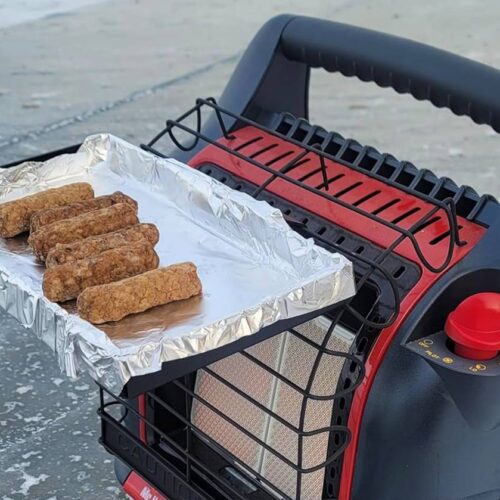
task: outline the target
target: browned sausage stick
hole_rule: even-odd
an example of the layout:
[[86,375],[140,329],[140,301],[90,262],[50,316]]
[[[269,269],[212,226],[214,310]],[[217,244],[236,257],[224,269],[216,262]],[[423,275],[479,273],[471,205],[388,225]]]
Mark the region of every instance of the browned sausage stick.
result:
[[88,200],[60,207],[50,208],[35,212],[31,217],[30,224],[30,232],[33,233],[42,227],[57,221],[71,218],[89,212],[111,206],[118,203],[127,203],[134,207],[137,213],[137,202],[128,196],[118,191],[110,195],[101,196]]
[[57,188],[50,189],[12,201],[4,203],[0,205],[0,236],[5,238],[12,237],[29,230],[30,220],[33,213],[37,211],[49,208],[62,206],[91,199],[95,196],[91,184],[85,183],[74,183]]
[[121,203],[112,206],[77,216],[70,219],[66,219],[58,221],[43,227],[29,236],[28,242],[36,256],[41,260],[44,261],[47,255],[48,251],[58,243],[69,243],[87,238],[87,237],[112,232],[122,228],[137,224],[138,219],[134,208],[128,204]]
[[151,245],[144,241],[132,245],[124,246],[106,251],[94,257],[62,265],[47,269],[43,277],[43,292],[48,299],[55,302],[62,302],[76,298],[82,291],[89,287],[108,283],[129,277],[157,268],[159,263],[159,258]]
[[155,225],[143,223],[135,225],[110,233],[91,237],[68,244],[58,244],[48,252],[45,262],[46,267],[49,268],[59,265],[76,261],[94,256],[104,251],[140,241],[148,241],[152,246],[156,245],[159,239],[159,232]]
[[161,268],[113,283],[87,288],[79,296],[77,300],[78,313],[83,318],[95,324],[99,324],[112,321],[117,321],[131,314],[142,312],[148,309],[174,301],[190,298],[201,293],[202,286],[198,276],[196,267],[193,263],[187,262]]

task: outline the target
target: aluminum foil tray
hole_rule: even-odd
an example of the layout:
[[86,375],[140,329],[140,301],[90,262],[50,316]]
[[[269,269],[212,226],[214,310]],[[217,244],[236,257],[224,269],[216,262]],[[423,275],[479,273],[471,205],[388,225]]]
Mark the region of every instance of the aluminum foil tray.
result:
[[102,134],[87,138],[77,153],[57,157],[43,163],[28,162],[0,173],[0,203],[38,191],[78,181],[90,182],[98,196],[120,190],[138,200],[140,221],[156,223],[161,235],[156,249],[162,266],[189,260],[196,264],[203,286],[202,296],[155,308],[149,311],[97,327],[83,320],[76,314],[74,301],[60,306],[49,301],[42,294],[43,266],[38,263],[28,248],[25,236],[0,241],[0,305],[53,349],[63,372],[74,378],[86,369],[94,379],[118,391],[130,378],[160,370],[162,363],[215,349],[281,320],[312,312],[348,298],[355,293],[352,264],[341,255],[330,253],[291,230],[278,210],[245,194],[233,190],[213,179],[175,160],[158,158],[114,136]]

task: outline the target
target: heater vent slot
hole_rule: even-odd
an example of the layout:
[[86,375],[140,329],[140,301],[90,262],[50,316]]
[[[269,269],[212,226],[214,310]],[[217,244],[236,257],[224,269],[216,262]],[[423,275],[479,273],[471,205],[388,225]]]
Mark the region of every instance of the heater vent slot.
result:
[[381,213],[385,210],[395,205],[401,201],[399,198],[397,199],[393,199],[389,201],[381,206],[380,206],[372,212],[373,215],[377,215]]
[[419,212],[420,210],[420,208],[419,207],[415,207],[405,212],[394,219],[391,221],[395,224],[397,224],[400,222],[401,222],[409,217],[414,214]]
[[[444,240],[450,237],[450,232],[448,231],[446,231],[430,241],[429,244],[431,245],[435,245]],[[458,228],[459,230],[463,228],[459,224]]]
[[353,203],[354,206],[359,206],[363,203],[373,198],[382,192],[380,190],[376,190],[361,198]]
[[362,182],[357,182],[335,193],[335,196],[340,198],[341,197],[346,194],[358,187],[362,185]]
[[[323,182],[315,189],[325,189],[338,180],[344,177],[344,174],[338,174],[334,176],[329,178],[328,177],[326,184]],[[319,169],[314,172],[318,174],[321,170]]]
[[287,152],[275,157],[267,162],[266,163],[267,166],[270,166],[277,162],[281,161],[283,159],[289,157],[292,153],[293,155],[293,151],[289,151]]
[[271,144],[249,155],[249,159],[250,158],[254,159],[267,152],[277,147],[277,144]]
[[264,138],[261,136],[257,136],[241,144],[235,148],[236,151],[240,151],[249,146],[253,144],[262,140]]

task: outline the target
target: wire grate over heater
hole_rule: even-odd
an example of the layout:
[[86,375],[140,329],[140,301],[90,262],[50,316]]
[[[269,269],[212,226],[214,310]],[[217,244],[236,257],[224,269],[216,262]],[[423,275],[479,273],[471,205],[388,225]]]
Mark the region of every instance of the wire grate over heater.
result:
[[[359,215],[396,235],[396,239],[387,248],[389,254],[406,241],[410,243],[421,265],[432,272],[439,273],[446,269],[451,262],[455,246],[465,244],[460,239],[457,218],[457,202],[463,205],[462,200],[466,192],[466,187],[454,192],[443,189],[447,179],[440,179],[428,195],[401,181],[405,163],[401,162],[397,168],[389,168],[388,155],[381,155],[372,167],[362,160],[370,157],[370,148],[364,148],[356,154],[354,163],[347,162],[346,152],[352,150],[354,141],[345,140],[342,147],[332,155],[331,145],[335,143],[333,133],[325,134],[319,143],[310,144],[312,139],[320,136],[317,128],[312,127],[301,142],[294,138],[294,132],[304,120],[297,120],[294,128],[285,135],[278,131],[284,127],[280,123],[275,131],[253,121],[217,106],[214,99],[197,99],[196,105],[177,120],[167,120],[166,126],[152,141],[141,147],[162,157],[169,156],[159,151],[158,142],[166,135],[176,147],[183,151],[189,151],[197,148],[200,142],[211,145],[225,153],[234,160],[239,160],[254,167],[261,174],[257,178],[261,181],[252,195],[257,197],[272,184],[285,183],[290,190],[297,189],[304,194],[310,193],[341,209],[346,209],[353,214]],[[391,220],[381,216],[377,210],[373,211],[366,210],[359,202],[353,203],[343,197],[347,191],[330,192],[331,179],[327,163],[333,159],[337,165],[348,167],[351,177],[357,173],[376,179],[382,179],[385,186],[394,187],[410,196],[415,200],[421,200],[427,210],[419,211],[419,216],[410,219],[412,223],[409,227],[396,218]],[[296,148],[278,170],[263,157],[277,144],[269,144],[251,153],[245,153],[243,149],[263,138],[259,136],[251,137],[249,141],[229,146],[228,142],[235,136],[228,131],[225,122],[228,118],[235,120],[238,127],[250,126],[279,141],[285,141]],[[426,257],[416,236],[438,214],[448,224],[448,231],[446,235],[448,240],[447,249],[441,263],[433,263]],[[296,178],[296,168],[310,160],[311,156],[317,159],[318,171],[323,183],[315,186],[307,182],[307,176],[312,174],[310,164],[306,169],[307,175]],[[212,111],[212,117],[219,128],[221,140],[214,140],[203,133],[202,111],[207,108]],[[173,131],[180,131],[193,138],[188,145],[181,144]],[[193,116],[197,117],[195,129],[186,125],[186,120]],[[477,213],[487,199],[482,197],[476,204],[473,211]],[[421,171],[414,179],[418,185],[424,178],[425,171]],[[349,186],[348,191],[358,187],[355,182]],[[284,159],[273,157],[271,162]]]
[[[369,147],[356,154],[356,163],[349,163],[344,156],[354,141],[348,140],[338,149],[336,157],[327,152],[335,142],[333,133],[327,133],[319,143],[310,145],[311,139],[315,137],[321,138],[318,128],[312,127],[308,133],[303,133],[304,142],[297,141],[294,136],[304,120],[295,120],[295,125],[288,125],[284,131],[283,124],[288,123],[286,119],[282,120],[275,131],[240,115],[235,114],[218,106],[213,98],[196,100],[196,105],[176,120],[167,120],[166,127],[142,148],[162,157],[169,156],[158,150],[158,141],[166,135],[177,148],[183,151],[189,151],[195,149],[200,141],[219,149],[234,159],[243,161],[255,167],[259,171],[268,174],[264,181],[251,194],[255,197],[259,197],[274,183],[281,182],[289,185],[289,189],[298,188],[305,193],[312,193],[335,206],[346,209],[371,221],[395,234],[395,238],[374,260],[368,260],[369,270],[359,281],[358,286],[362,286],[376,270],[384,274],[394,293],[394,308],[392,320],[399,314],[400,298],[393,278],[381,264],[403,244],[409,242],[421,266],[432,273],[439,273],[445,270],[452,260],[455,247],[467,244],[460,239],[456,203],[465,192],[465,188],[459,191],[452,197],[435,196],[446,182],[443,178],[429,194],[416,190],[394,180],[403,172],[404,162],[389,176],[385,176],[384,183],[393,186],[417,199],[422,200],[427,208],[417,219],[413,218],[410,228],[397,219],[389,220],[379,215],[379,211],[366,211],[359,202],[351,203],[341,198],[345,192],[329,193],[329,180],[326,161],[332,159],[336,162],[364,175],[376,178],[388,164],[386,155],[381,155],[371,170],[360,166],[364,157],[369,157]],[[236,121],[238,127],[249,125],[278,140],[285,140],[300,148],[280,169],[273,169],[270,164],[262,161],[262,152],[269,151],[270,145],[254,154],[246,155],[241,152],[250,142],[242,143],[231,149],[221,140],[214,140],[203,133],[202,111],[207,108],[211,111],[213,120],[218,126],[222,138],[227,140],[233,138],[225,123],[225,119],[229,118]],[[447,229],[441,238],[447,242],[442,262],[437,264],[430,261],[424,253],[416,235],[434,221],[438,216],[447,222]],[[308,154],[318,158],[323,185],[314,187],[307,183],[305,177],[297,178],[289,173],[308,159]],[[175,135],[174,130],[180,130],[192,138],[188,145],[181,144]],[[326,244],[343,253],[349,258],[357,259],[357,253],[347,251],[328,240]],[[383,324],[376,325],[347,307],[359,320],[378,328],[390,326],[390,320]],[[305,228],[301,228],[303,233],[314,238],[318,243],[325,242],[320,233],[312,234]],[[192,116],[196,117],[195,129],[184,124]],[[480,199],[477,204],[476,211],[486,200]],[[421,174],[416,180],[423,180],[425,171]],[[258,137],[249,141],[257,143]],[[296,223],[301,221],[291,221],[292,225]],[[276,156],[272,161],[276,162]]]
[[[372,150],[362,148],[354,154],[357,145],[348,141],[339,141],[338,137],[285,115],[273,130],[223,109],[212,99],[199,99],[193,108],[176,120],[167,121],[165,129],[143,148],[164,158],[169,154],[160,152],[160,139],[167,137],[176,148],[184,151],[199,150],[200,144],[206,143],[234,160],[253,167],[251,179],[239,177],[219,164],[202,163],[199,169],[231,187],[248,193],[280,209],[292,228],[329,250],[341,252],[354,263],[357,294],[347,305],[262,342],[143,395],[146,412],[142,415],[132,403],[101,389],[101,413],[103,424],[103,443],[168,495],[175,497],[174,476],[185,492],[185,498],[299,499],[334,498],[338,492],[342,455],[351,440],[346,418],[354,392],[364,378],[364,360],[379,332],[393,324],[399,313],[401,301],[418,280],[422,269],[430,273],[442,272],[450,264],[456,247],[466,243],[460,240],[457,206],[470,208],[456,192],[445,198],[414,190],[411,185],[424,179],[401,183],[405,170],[401,168],[384,178],[384,183],[412,196],[421,208],[402,217],[384,218],[382,209],[367,210],[366,206],[380,194],[377,189],[360,194],[361,180],[356,179],[340,188],[341,173],[332,173],[331,160],[359,175],[379,179],[385,168],[384,159],[371,165]],[[385,246],[377,245],[280,196],[274,189],[278,185],[318,198],[323,203],[354,214],[390,231],[395,238]],[[440,218],[445,235],[439,243],[443,251],[440,262],[430,259],[418,234]],[[112,437],[120,433],[122,442],[131,442],[162,471],[161,477],[139,464],[129,445],[120,449]],[[122,407],[135,424],[140,421],[147,437],[146,443],[141,443],[125,425],[127,419],[112,414],[113,406]],[[203,110],[211,111],[211,127],[218,127],[220,139],[214,140],[204,133]],[[396,254],[394,250],[405,243],[411,247],[420,266]],[[231,141],[245,125],[258,133],[230,147]],[[277,154],[276,141],[288,141],[290,148]],[[191,137],[188,144],[178,141],[177,130]],[[197,119],[194,128],[185,124],[190,117]],[[273,142],[264,142],[264,136],[273,138]]]
[[[321,497],[325,476],[325,468],[340,456],[349,443],[349,432],[346,426],[332,423],[333,399],[350,395],[362,380],[363,364],[349,351],[355,335],[336,332],[332,335],[335,322],[324,318],[311,321],[199,370],[194,381],[188,377],[174,381],[160,390],[144,393],[147,411],[145,415],[140,414],[132,404],[101,387],[100,413],[103,425],[103,444],[161,488],[157,478],[147,477],[148,471],[132,460],[140,454],[130,445],[122,446],[126,439],[141,445],[125,426],[125,419],[109,410],[117,405],[144,423],[148,437],[148,446],[142,445],[145,457],[140,465],[151,464],[160,452],[164,461],[195,491],[202,485],[202,491],[211,498],[279,498],[288,499]],[[346,360],[352,366],[356,382],[342,390],[338,390],[337,384]],[[111,433],[122,433],[116,440],[122,447],[118,454],[112,443]],[[237,480],[228,483],[224,471],[233,471]],[[178,424],[165,428],[165,421],[177,420]],[[336,450],[329,450],[332,435]],[[314,372],[314,376],[304,378],[302,374]],[[247,482],[247,493],[241,486]]]

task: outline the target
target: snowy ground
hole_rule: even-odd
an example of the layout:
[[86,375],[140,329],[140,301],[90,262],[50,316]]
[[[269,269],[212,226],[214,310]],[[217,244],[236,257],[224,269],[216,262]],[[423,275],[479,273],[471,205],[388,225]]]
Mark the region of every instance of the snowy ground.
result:
[[[418,2],[406,0],[258,0],[253,2],[184,0],[114,0],[107,2],[48,0],[0,0],[0,163],[76,143],[88,134],[107,130],[137,144],[152,137],[168,117],[177,116],[199,96],[219,95],[238,57],[260,25],[272,15],[283,12],[295,12],[367,26],[427,42],[500,67],[499,1],[495,0],[422,0]],[[5,315],[0,315],[0,500],[41,499],[95,499],[122,498],[114,480],[111,459],[99,446],[95,391],[88,379],[70,381],[60,374],[50,350]],[[316,71],[312,79],[311,120],[376,147],[493,194],[500,195],[500,178],[498,171],[499,137],[486,127],[475,126],[468,120],[371,85]]]

